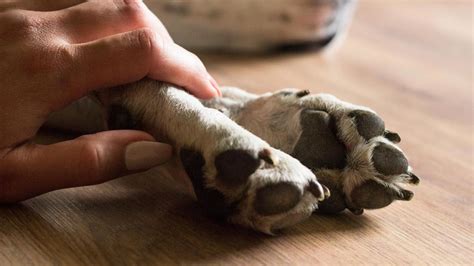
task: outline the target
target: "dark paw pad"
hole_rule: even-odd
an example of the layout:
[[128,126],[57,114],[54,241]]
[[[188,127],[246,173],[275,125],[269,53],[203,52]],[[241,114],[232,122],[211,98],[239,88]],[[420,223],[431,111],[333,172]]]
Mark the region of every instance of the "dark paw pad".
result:
[[272,215],[282,213],[287,211],[291,209],[296,206],[301,199],[303,192],[297,187],[290,183],[280,183],[268,185],[262,188],[258,189],[255,200],[255,209],[259,214],[264,215]]
[[209,214],[217,218],[224,218],[231,214],[234,208],[226,202],[224,195],[217,190],[206,188],[204,184],[204,178],[203,167],[205,163],[204,157],[199,152],[183,149],[180,152],[180,158],[185,170],[192,182],[195,193],[199,203],[200,203]]
[[330,190],[330,196],[323,201],[318,203],[318,207],[317,212],[321,213],[334,214],[341,212],[346,209],[346,204],[344,195],[341,189],[338,185],[337,180],[333,177],[325,174],[322,172],[317,175],[319,182]]
[[352,202],[355,206],[367,209],[377,209],[385,207],[392,203],[395,200],[410,200],[413,196],[413,192],[406,190],[401,190],[398,192],[391,188],[378,183],[374,180],[370,180],[357,187],[352,191],[351,196]]
[[406,158],[402,152],[392,146],[388,145],[384,143],[381,143],[374,148],[372,158],[373,164],[376,170],[380,173],[384,175],[397,175],[407,173],[408,169],[408,162]]
[[301,120],[302,132],[293,152],[292,156],[296,158],[306,166],[312,169],[328,168],[329,169],[342,169],[346,163],[346,148],[338,139],[335,132],[335,125],[333,120],[327,112],[307,109],[302,111],[301,116]]
[[217,180],[222,181],[225,185],[230,186],[238,186],[246,184],[251,174],[253,174],[260,165],[261,163],[260,159],[253,156],[247,151],[243,150],[229,150],[221,153],[215,159],[215,165],[218,172],[217,176]]
[[374,137],[383,135],[385,130],[384,121],[377,115],[371,112],[362,110],[356,110],[349,113],[349,117],[351,117],[355,119],[356,126],[359,133],[366,141]]
[[343,193],[339,188],[333,187],[328,187],[331,192],[331,196],[318,204],[318,212],[323,213],[331,214],[335,214],[343,211],[346,207],[345,199]]

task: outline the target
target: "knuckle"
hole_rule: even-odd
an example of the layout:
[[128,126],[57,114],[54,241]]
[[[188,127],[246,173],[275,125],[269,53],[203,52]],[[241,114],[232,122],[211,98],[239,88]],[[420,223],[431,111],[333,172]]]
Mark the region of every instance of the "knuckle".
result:
[[102,150],[99,144],[93,140],[91,136],[85,135],[78,138],[78,141],[83,141],[81,150],[79,154],[78,167],[79,171],[77,172],[78,176],[75,180],[80,180],[81,184],[76,184],[77,186],[82,185],[90,185],[94,184],[99,183],[98,181],[102,179],[102,176],[104,172],[102,160]]
[[148,28],[144,28],[146,29],[142,29],[137,32],[137,40],[141,47],[149,49],[153,48],[155,44],[156,40],[156,35],[153,30],[152,30]]
[[76,69],[74,49],[68,46],[59,46],[54,48],[54,53],[55,57],[50,59],[51,61],[48,62],[48,68],[55,68],[48,72],[51,76],[51,78],[54,82],[59,88],[69,88],[70,90],[74,90],[73,85],[74,87],[75,82],[74,82],[76,75]]
[[23,55],[25,64],[24,65],[25,71],[33,76],[37,76],[40,75],[44,81],[59,87],[65,87],[73,85],[74,71],[74,57],[73,50],[68,48],[67,46],[57,45],[56,46],[42,47]]
[[143,1],[141,0],[113,0],[113,2],[115,6],[118,11],[119,12],[123,14],[134,23],[141,23],[144,19],[145,15],[144,12],[144,8]]
[[68,46],[64,45],[65,46],[59,46],[55,47],[55,51],[56,57],[54,61],[56,61],[61,71],[70,69],[73,65],[75,61],[75,57],[74,50],[72,46]]
[[144,28],[137,31],[134,33],[132,43],[137,46],[137,47],[140,51],[144,51],[148,53],[147,54],[151,55],[155,50],[160,50],[160,43],[158,40],[157,35],[152,29],[148,28]]

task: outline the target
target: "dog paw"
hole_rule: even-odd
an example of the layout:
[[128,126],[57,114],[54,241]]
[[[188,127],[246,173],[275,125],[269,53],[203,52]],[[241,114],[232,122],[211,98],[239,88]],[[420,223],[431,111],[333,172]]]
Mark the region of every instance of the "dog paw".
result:
[[[320,182],[330,189],[331,197],[318,205],[318,212],[337,213],[347,208],[356,214],[361,214],[364,209],[381,209],[396,200],[410,200],[413,196],[412,192],[403,188],[401,183],[418,184],[420,179],[413,173],[404,152],[396,145],[401,139],[397,133],[386,130],[384,122],[375,112],[370,109],[341,101],[335,97],[327,94],[310,95],[309,91],[292,89],[286,89],[275,93],[268,93],[244,102],[240,101],[241,107],[235,111],[236,103],[230,109],[229,116],[242,126],[268,142],[272,146],[280,149],[294,157],[314,172]],[[232,97],[231,100],[239,102],[238,98]]]
[[[318,210],[322,212],[331,213],[339,212],[347,208],[355,214],[362,214],[364,209],[376,209],[385,207],[397,200],[409,201],[414,196],[412,192],[403,188],[401,184],[418,184],[420,180],[413,172],[403,151],[396,144],[402,140],[398,134],[385,129],[385,123],[376,113],[369,109],[343,102],[330,95],[315,95],[303,100],[300,121],[302,132],[292,154],[315,172],[321,182],[327,185],[335,195],[331,200],[321,203]],[[313,134],[317,131],[319,135]]]
[[299,222],[310,216],[317,207],[318,203],[329,197],[329,190],[318,182],[314,174],[294,158],[278,150],[268,147],[263,147],[259,149],[239,149],[239,143],[233,143],[225,149],[213,153],[201,152],[184,148],[179,151],[182,164],[192,182],[195,194],[199,202],[210,215],[237,224],[256,229],[265,233],[272,234],[281,229]]

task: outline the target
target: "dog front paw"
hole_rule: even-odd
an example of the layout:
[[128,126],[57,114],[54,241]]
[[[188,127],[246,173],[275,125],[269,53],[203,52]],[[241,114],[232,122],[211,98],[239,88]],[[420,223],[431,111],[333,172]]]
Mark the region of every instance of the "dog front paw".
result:
[[186,149],[180,149],[180,156],[183,166],[191,180],[199,202],[210,215],[273,235],[278,230],[297,223],[309,217],[317,207],[318,203],[329,197],[329,190],[318,182],[314,174],[294,158],[278,150],[268,147],[263,147],[259,149],[238,149],[239,143],[235,143],[228,148],[209,155],[204,152]]
[[[334,193],[342,195],[339,200],[344,200],[345,206],[355,214],[361,214],[364,209],[376,209],[385,207],[397,200],[410,201],[414,193],[401,187],[401,183],[417,184],[421,181],[412,171],[407,158],[401,149],[394,144],[401,141],[398,134],[385,129],[383,120],[372,111],[355,107],[354,111],[347,106],[333,113],[329,110],[328,114],[334,121],[334,137],[338,139],[346,151],[344,157],[340,157],[341,166],[332,171],[327,168],[322,170],[323,165],[313,165],[320,180],[328,185]],[[342,203],[337,203],[336,198],[320,205],[320,211],[334,213],[342,210]],[[317,152],[317,146],[312,146],[312,153]],[[296,153],[296,157],[300,156],[306,158],[302,153]]]
[[[320,205],[319,211],[332,213],[342,211],[345,207],[357,214],[361,214],[364,209],[376,209],[385,207],[397,200],[409,201],[413,196],[412,192],[403,188],[401,183],[418,184],[420,180],[413,172],[403,151],[395,145],[401,140],[398,134],[385,129],[385,123],[376,113],[369,109],[343,102],[332,96],[323,94],[308,97],[302,100],[301,122],[302,134],[292,154],[304,164],[314,170],[320,181],[328,186],[334,194],[334,198]],[[311,134],[317,131],[319,135]]]

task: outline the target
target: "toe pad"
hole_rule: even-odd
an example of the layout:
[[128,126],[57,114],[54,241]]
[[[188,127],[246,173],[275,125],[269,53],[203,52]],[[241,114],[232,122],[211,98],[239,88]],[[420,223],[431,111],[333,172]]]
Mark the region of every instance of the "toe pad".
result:
[[291,183],[279,183],[268,185],[258,190],[255,201],[255,209],[259,214],[264,215],[272,215],[282,213],[287,211],[291,209],[297,205],[300,200],[302,196],[302,191]]
[[360,110],[355,110],[349,113],[349,117],[354,117],[355,121],[359,134],[366,140],[368,140],[374,137],[379,136],[384,134],[385,128],[384,122],[379,116],[374,113],[368,111]]
[[351,196],[352,201],[355,206],[361,207],[367,209],[375,209],[382,208],[388,205],[393,202],[395,196],[390,189],[372,180],[370,180],[357,187],[352,191]]
[[204,182],[204,177],[203,168],[205,164],[204,158],[199,152],[183,149],[180,152],[180,158],[185,170],[190,178],[192,182],[195,193],[199,203],[200,203],[211,216],[218,218],[224,218],[231,214],[233,210],[233,207],[228,205],[223,194],[216,190],[205,187]]
[[218,172],[218,176],[216,178],[221,181],[228,186],[238,186],[247,183],[248,180],[251,174],[255,172],[260,165],[260,160],[254,157],[248,152],[244,150],[227,150],[218,155],[215,160],[215,165]]
[[328,168],[329,169],[342,169],[346,163],[346,148],[338,139],[335,132],[335,126],[333,120],[329,114],[323,111],[313,110],[308,109],[301,112],[301,119],[302,133],[298,142],[296,145],[292,155],[299,160],[306,166],[312,169]]
[[391,146],[384,143],[381,143],[374,148],[372,158],[373,164],[376,170],[380,173],[386,175],[397,175],[407,173],[408,167],[408,162],[406,158],[401,151]]

